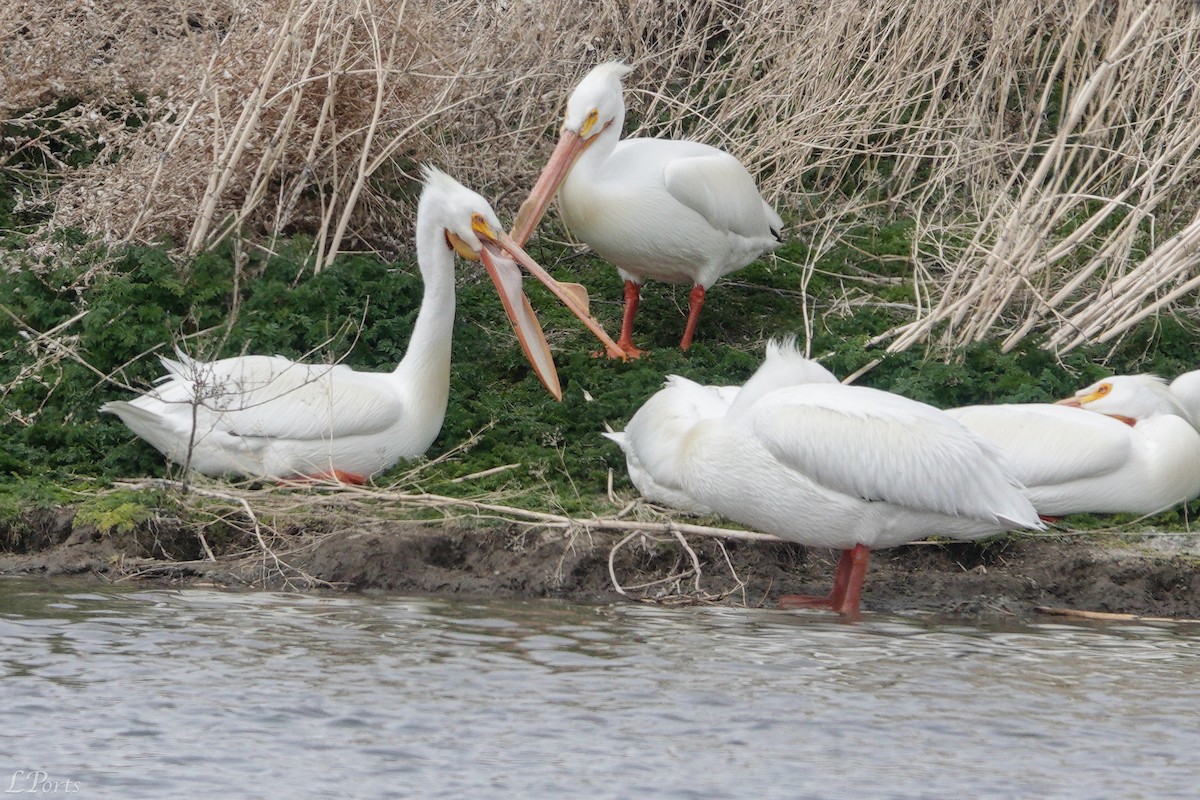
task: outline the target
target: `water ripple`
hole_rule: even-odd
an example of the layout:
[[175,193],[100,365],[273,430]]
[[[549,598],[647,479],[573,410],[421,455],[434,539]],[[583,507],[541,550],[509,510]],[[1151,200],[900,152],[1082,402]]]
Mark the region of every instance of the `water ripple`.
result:
[[633,605],[581,606],[544,602],[457,602],[391,597],[110,589],[23,580],[0,580],[0,712],[11,729],[4,765],[78,783],[80,796],[156,797],[214,795],[273,798],[288,795],[478,798],[519,796],[837,798],[1190,796],[1200,694],[1200,632],[1183,626],[1042,623],[976,626],[928,617],[874,617],[851,627],[821,614],[723,608],[665,609]]

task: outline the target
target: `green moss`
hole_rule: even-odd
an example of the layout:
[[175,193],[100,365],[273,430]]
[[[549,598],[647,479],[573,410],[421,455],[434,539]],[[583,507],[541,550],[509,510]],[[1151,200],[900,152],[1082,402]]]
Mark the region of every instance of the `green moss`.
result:
[[115,531],[121,533],[130,533],[140,524],[150,519],[153,515],[152,510],[136,502],[126,501],[100,508],[93,504],[88,504],[79,509],[75,519],[76,523],[82,525],[93,525],[101,532],[106,534]]
[[1146,516],[1130,514],[1115,514],[1105,515],[1079,514],[1065,517],[1056,524],[1061,527],[1077,531],[1092,531],[1148,529],[1164,531],[1179,531],[1192,530],[1196,520],[1200,519],[1200,498],[1186,504],[1182,504],[1157,514]]

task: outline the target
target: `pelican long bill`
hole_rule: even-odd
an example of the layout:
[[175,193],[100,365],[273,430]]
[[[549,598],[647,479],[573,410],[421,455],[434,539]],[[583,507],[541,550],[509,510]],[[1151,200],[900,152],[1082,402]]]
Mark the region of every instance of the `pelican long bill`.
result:
[[605,347],[609,357],[625,360],[626,356],[623,350],[609,336],[584,306],[579,301],[575,292],[567,289],[527,254],[518,242],[502,231],[499,235],[499,244],[506,252],[542,283],[587,326]]
[[533,189],[518,211],[512,226],[512,239],[521,246],[526,243],[542,218],[560,186],[576,161],[592,140],[583,138],[577,133],[564,129],[559,141],[542,171]]
[[522,277],[518,264],[505,253],[486,244],[481,259],[496,287],[522,349],[542,382],[555,398],[561,401],[562,391],[553,360],[538,319],[522,289]]
[[561,388],[551,354],[537,317],[522,287],[522,275],[518,265],[522,266],[550,289],[603,343],[610,356],[617,357],[624,354],[598,323],[579,302],[574,295],[531,258],[506,234],[500,232],[497,244],[486,242],[480,257],[495,285],[524,352],[545,386],[557,399],[561,400]]

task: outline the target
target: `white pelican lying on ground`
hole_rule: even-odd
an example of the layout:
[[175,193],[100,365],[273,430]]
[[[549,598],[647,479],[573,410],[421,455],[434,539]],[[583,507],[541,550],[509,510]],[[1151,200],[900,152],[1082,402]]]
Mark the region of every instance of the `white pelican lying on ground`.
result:
[[1193,425],[1200,426],[1200,370],[1195,370],[1178,375],[1169,385],[1171,393],[1187,411]]
[[732,155],[698,142],[652,138],[620,139],[625,112],[620,79],[632,69],[619,61],[596,66],[578,85],[568,100],[560,140],[513,225],[513,239],[523,245],[540,221],[557,190],[560,213],[570,232],[616,266],[624,282],[625,312],[618,344],[632,358],[641,354],[631,338],[643,279],[692,285],[687,323],[680,347],[685,350],[691,345],[706,291],[722,276],[745,266],[781,243],[782,219],[761,197],[751,175]]
[[1034,505],[1042,516],[1055,517],[1076,513],[1153,513],[1200,496],[1200,438],[1182,404],[1161,379],[1148,375],[1113,376],[1089,386],[1057,405],[1031,403],[968,406],[947,411],[956,419],[1000,448],[1018,478],[1024,482]]
[[932,534],[972,540],[1015,528],[1043,528],[1022,487],[993,448],[943,412],[925,404],[882,391],[827,381],[780,386],[777,372],[760,370],[741,388],[725,415],[696,419],[692,425],[659,427],[660,440],[642,446],[655,452],[656,460],[641,458],[651,472],[659,462],[673,471],[667,479],[655,471],[655,481],[675,480],[685,495],[722,515],[752,527],[807,546],[842,549],[832,592],[826,597],[788,596],[780,599],[781,605],[825,605],[848,617],[857,617],[870,549],[897,546]]
[[118,415],[132,430],[178,464],[211,475],[233,473],[281,480],[332,478],[358,484],[402,459],[423,454],[438,435],[446,412],[449,390],[451,341],[455,311],[454,252],[485,264],[495,283],[526,354],[548,389],[561,400],[557,375],[538,321],[520,287],[520,272],[508,253],[544,282],[615,352],[616,346],[570,296],[506,235],[488,202],[441,172],[428,168],[415,222],[417,258],[424,286],[423,298],[406,355],[393,372],[360,372],[343,365],[297,363],[281,356],[249,355],[201,363],[180,353],[177,360],[161,358],[168,372],[156,388],[134,400],[106,402],[100,410]]

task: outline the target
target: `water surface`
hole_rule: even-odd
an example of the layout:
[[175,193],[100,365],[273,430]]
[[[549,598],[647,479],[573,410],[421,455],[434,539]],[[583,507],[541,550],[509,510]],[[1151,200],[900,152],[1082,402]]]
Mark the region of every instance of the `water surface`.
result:
[[924,617],[871,616],[850,626],[819,613],[712,608],[666,609],[627,604],[597,607],[545,602],[469,602],[384,596],[339,596],[127,589],[25,579],[0,580],[0,714],[6,729],[0,751],[2,789],[88,797],[299,797],[876,798],[1156,798],[1197,796],[1200,732],[1200,629],[1165,625],[975,624]]

